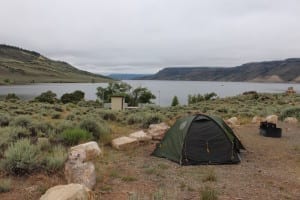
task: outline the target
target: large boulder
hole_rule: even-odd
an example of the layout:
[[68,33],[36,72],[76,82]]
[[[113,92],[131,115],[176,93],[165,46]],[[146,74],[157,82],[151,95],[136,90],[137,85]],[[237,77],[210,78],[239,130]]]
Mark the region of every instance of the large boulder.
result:
[[162,140],[162,139],[164,136],[166,132],[170,127],[165,123],[163,122],[164,123],[156,124],[151,124],[148,129],[147,131],[149,136],[151,136],[153,140]]
[[278,116],[276,115],[270,115],[266,117],[266,121],[269,123],[277,124],[278,122]]
[[112,147],[114,147],[116,149],[120,150],[124,150],[136,147],[139,143],[138,139],[130,137],[123,136],[112,140],[112,143],[111,141]]
[[71,146],[70,152],[68,158],[70,160],[79,160],[82,162],[90,161],[91,160],[95,159],[102,154],[101,150],[96,142],[92,141],[90,142],[89,142],[72,147]]
[[284,119],[284,122],[291,124],[297,124],[298,122],[297,118],[292,117],[288,117]]
[[91,162],[81,162],[77,160],[68,160],[65,165],[65,177],[68,183],[76,183],[81,184],[91,189],[95,186],[96,182],[96,173],[94,164]]
[[263,121],[265,121],[264,118],[257,116],[255,116],[253,117],[251,122],[254,124],[258,124]]
[[142,130],[135,132],[130,134],[129,137],[137,139],[139,141],[148,141],[152,139],[152,137],[150,136]]
[[232,127],[240,125],[239,124],[239,122],[237,117],[232,117],[230,118],[225,121],[228,125]]
[[45,194],[41,196],[40,200],[94,200],[95,198],[93,192],[83,185],[77,184],[70,184],[66,185],[58,185],[51,188],[47,190]]

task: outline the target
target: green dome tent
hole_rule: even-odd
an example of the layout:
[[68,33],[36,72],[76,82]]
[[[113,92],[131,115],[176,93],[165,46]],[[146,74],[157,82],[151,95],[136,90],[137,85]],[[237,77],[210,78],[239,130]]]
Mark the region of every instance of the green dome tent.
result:
[[220,164],[239,163],[240,161],[239,155],[240,149],[245,149],[244,147],[232,130],[222,119],[214,116],[210,116],[199,114],[198,115],[185,117],[178,120],[175,123],[166,133],[162,141],[157,146],[152,155],[169,159],[182,165],[205,164]]

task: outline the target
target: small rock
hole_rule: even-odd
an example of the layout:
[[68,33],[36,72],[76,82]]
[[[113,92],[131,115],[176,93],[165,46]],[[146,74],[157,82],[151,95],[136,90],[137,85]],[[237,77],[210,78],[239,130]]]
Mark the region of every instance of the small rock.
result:
[[138,146],[138,140],[135,138],[133,138],[124,136],[122,137],[118,137],[120,138],[113,139],[111,143],[114,148],[119,150],[123,150],[133,148],[137,146]]
[[266,117],[266,121],[269,123],[277,124],[278,122],[278,116],[276,115],[270,115]]
[[92,141],[93,142],[90,142],[71,147],[70,152],[68,158],[70,160],[79,160],[82,162],[84,162],[95,159],[96,158],[102,154],[101,150],[96,142]]
[[142,130],[135,132],[130,134],[129,137],[137,139],[139,141],[148,141],[152,139],[152,137],[148,135]]
[[41,196],[40,200],[95,200],[95,196],[94,196],[93,192],[83,185],[77,184],[69,184],[67,185],[58,185],[51,188],[47,190],[45,194]]
[[151,136],[153,140],[162,140],[163,137],[166,132],[170,127],[165,123],[162,123],[158,124],[151,124],[148,129],[147,132],[149,136]]
[[292,117],[288,117],[284,119],[284,122],[291,124],[297,124],[298,122],[297,118]]
[[85,162],[83,163],[79,161],[69,160],[65,165],[65,177],[68,183],[78,183],[83,185],[91,189],[95,186],[96,182],[96,176],[95,167],[93,163],[91,162]]

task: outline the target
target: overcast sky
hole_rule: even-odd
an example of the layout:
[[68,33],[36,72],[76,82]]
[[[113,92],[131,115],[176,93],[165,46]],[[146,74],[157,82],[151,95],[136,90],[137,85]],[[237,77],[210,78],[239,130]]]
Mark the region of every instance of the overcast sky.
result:
[[81,69],[103,74],[114,73],[154,73],[165,67],[176,66],[236,66],[246,62],[300,57],[300,0],[0,0],[0,43],[12,45],[39,52],[49,58],[62,60],[68,62]]

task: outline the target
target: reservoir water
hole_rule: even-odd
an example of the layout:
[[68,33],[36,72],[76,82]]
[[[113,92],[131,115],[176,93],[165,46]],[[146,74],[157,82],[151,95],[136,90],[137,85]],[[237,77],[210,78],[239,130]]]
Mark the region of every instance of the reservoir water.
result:
[[[169,81],[147,80],[125,80],[124,82],[128,83],[134,88],[141,86],[142,87],[147,87],[157,97],[154,101],[157,105],[168,106],[171,104],[172,99],[175,95],[178,97],[180,104],[186,104],[188,95],[191,94],[202,94],[214,92],[220,97],[233,96],[240,94],[246,91],[252,91],[272,93],[282,93],[289,87],[294,87],[297,93],[300,93],[300,84],[294,83],[263,83],[241,82],[217,82],[195,81]],[[0,86],[0,95],[5,95],[9,93],[14,93],[18,96],[25,99],[33,99],[34,97],[39,95],[43,92],[50,90],[57,94],[58,97],[65,93],[69,93],[78,90],[84,91],[86,100],[96,100],[96,88],[100,86],[106,87],[108,83],[40,83],[42,84],[19,85]]]

